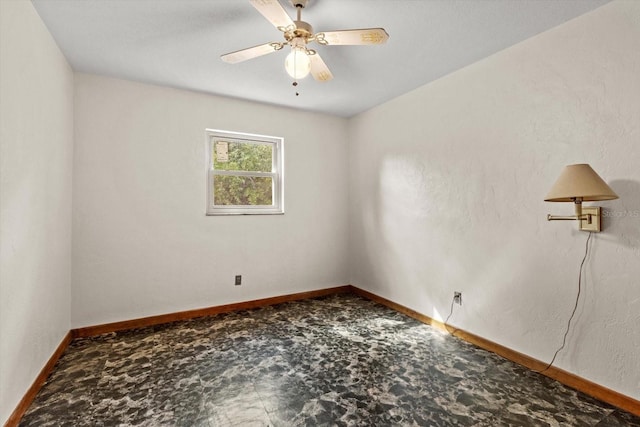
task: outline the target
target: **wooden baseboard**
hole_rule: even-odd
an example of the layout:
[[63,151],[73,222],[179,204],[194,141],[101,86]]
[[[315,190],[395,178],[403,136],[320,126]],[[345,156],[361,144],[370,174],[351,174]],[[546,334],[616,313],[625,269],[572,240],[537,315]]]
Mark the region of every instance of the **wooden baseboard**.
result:
[[335,287],[261,299],[204,308],[172,313],[98,325],[72,329],[71,331],[73,338],[79,338],[90,337],[113,332],[137,328],[147,327],[161,324],[230,312],[258,308],[293,301],[313,298],[340,293],[344,293],[352,291],[350,285]]
[[[437,328],[486,350],[494,353],[534,371],[539,372],[546,368],[547,364],[531,357],[471,333],[445,324],[409,308],[352,285],[349,289],[355,294],[374,301],[422,322]],[[552,366],[540,374],[554,379],[565,385],[638,416],[640,416],[640,401],[580,377],[574,374]]]
[[[80,328],[70,330],[64,338],[6,422],[4,427],[18,426],[20,420],[34,399],[61,356],[74,338],[89,337],[112,332],[161,324],[179,320],[183,320],[242,310],[258,308],[286,302],[320,297],[334,294],[350,292],[379,303],[415,319],[438,328],[479,347],[497,354],[534,371],[539,371],[545,368],[546,364],[533,358],[463,330],[445,326],[443,323],[402,305],[351,285],[336,287],[280,296],[186,311]],[[550,367],[543,374],[577,390],[634,414],[640,416],[640,401],[634,399],[555,367]]]
[[334,294],[351,292],[353,288],[349,285],[335,287],[279,296],[237,303],[185,311],[105,324],[72,329],[66,334],[64,338],[6,422],[3,427],[13,427],[18,426],[21,419],[35,398],[59,359],[73,339],[94,336],[124,330],[151,326],[181,320],[185,320],[217,314],[263,307],[292,301],[315,298]]
[[70,330],[65,336],[36,378],[16,407],[5,423],[3,427],[14,427],[19,425],[20,420],[31,404],[53,370],[54,366],[67,349],[73,338]]

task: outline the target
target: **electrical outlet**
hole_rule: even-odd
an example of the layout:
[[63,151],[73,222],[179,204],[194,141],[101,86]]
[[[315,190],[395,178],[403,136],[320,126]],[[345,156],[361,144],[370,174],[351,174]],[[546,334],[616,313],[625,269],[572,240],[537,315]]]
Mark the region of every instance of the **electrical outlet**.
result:
[[454,303],[459,304],[457,305],[462,305],[462,296],[461,292],[454,291],[454,294],[453,299]]
[[240,286],[242,281],[242,276],[240,275],[236,275],[235,278],[235,286]]

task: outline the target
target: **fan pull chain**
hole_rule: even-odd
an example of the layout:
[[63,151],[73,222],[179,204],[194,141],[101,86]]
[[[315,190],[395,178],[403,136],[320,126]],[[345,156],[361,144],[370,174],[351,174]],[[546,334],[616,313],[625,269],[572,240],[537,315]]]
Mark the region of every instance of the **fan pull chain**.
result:
[[[297,16],[297,21],[301,21],[301,12],[304,6],[301,4],[296,4]],[[294,87],[297,87],[298,84],[297,81],[294,81],[293,84]],[[297,90],[295,93],[296,97],[299,96],[299,92]]]

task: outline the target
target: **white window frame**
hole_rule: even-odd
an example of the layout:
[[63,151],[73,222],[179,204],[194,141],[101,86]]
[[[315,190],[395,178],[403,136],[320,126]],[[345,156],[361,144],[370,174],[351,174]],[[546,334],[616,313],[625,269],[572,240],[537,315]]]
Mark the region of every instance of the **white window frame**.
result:
[[[262,215],[284,214],[284,151],[283,147],[284,139],[280,137],[252,134],[213,129],[206,129],[207,159],[207,200],[206,215],[243,215],[264,214]],[[259,144],[269,144],[273,145],[272,166],[272,172],[233,171],[214,170],[214,158],[215,142],[222,139],[231,142],[235,142]],[[215,176],[235,176],[268,177],[272,178],[272,205],[215,205],[213,190]]]

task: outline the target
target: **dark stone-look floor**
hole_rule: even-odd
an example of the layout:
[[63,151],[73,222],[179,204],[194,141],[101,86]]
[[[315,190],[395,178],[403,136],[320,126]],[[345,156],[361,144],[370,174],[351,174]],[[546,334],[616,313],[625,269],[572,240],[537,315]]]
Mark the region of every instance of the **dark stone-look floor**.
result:
[[339,295],[238,312],[73,341],[24,417],[21,426],[335,426],[640,426],[640,419],[566,387],[561,384],[368,300],[352,295]]

